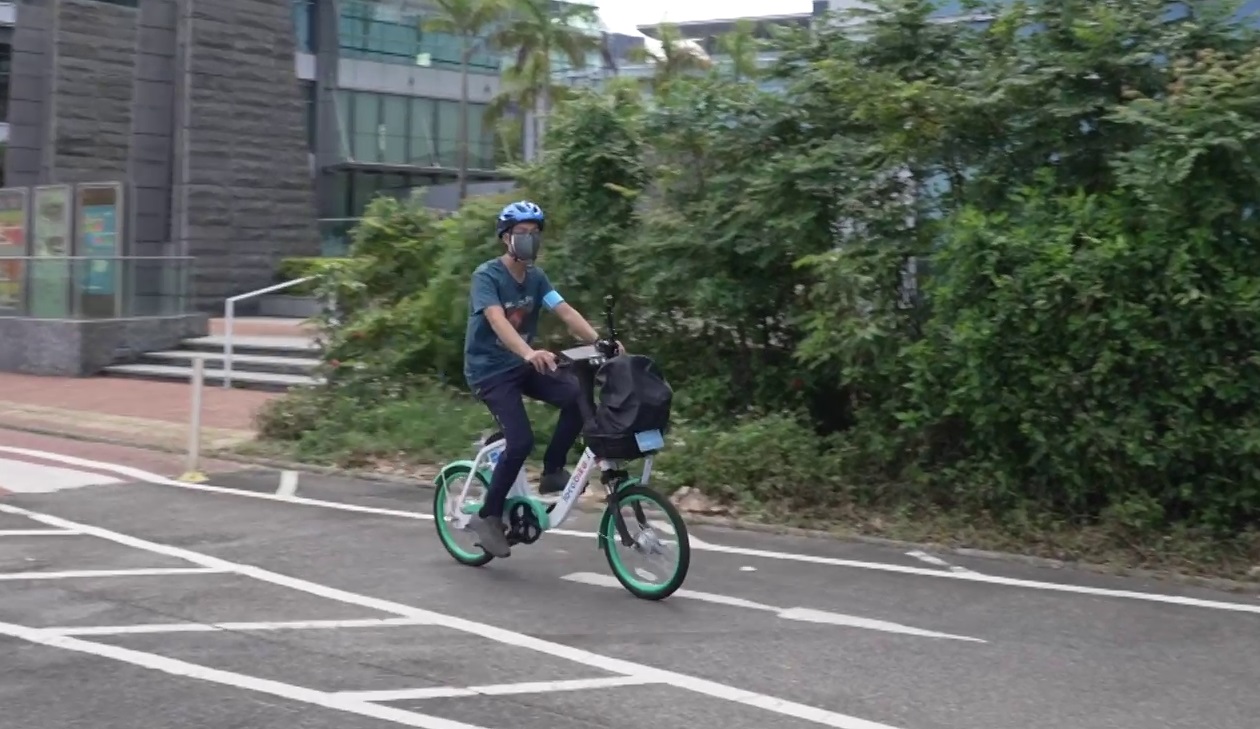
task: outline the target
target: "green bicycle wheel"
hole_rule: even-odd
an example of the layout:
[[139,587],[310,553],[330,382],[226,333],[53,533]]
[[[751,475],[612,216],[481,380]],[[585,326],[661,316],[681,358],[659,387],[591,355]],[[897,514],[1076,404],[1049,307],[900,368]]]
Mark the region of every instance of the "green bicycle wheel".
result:
[[[439,538],[444,548],[456,561],[469,566],[483,566],[495,558],[478,546],[474,546],[476,537],[471,532],[456,528],[450,521],[447,512],[448,491],[453,490],[457,496],[463,489],[464,482],[471,470],[466,467],[452,470],[436,483],[433,506],[433,516]],[[475,477],[487,493],[489,489],[489,483],[483,474],[477,473]],[[466,547],[459,543],[458,536],[469,538],[470,546]]]
[[[610,569],[623,587],[637,598],[656,601],[670,596],[683,584],[689,568],[690,558],[690,544],[686,524],[675,506],[664,496],[649,487],[634,485],[621,489],[601,520],[600,536]],[[623,548],[616,526],[613,509],[622,509],[626,507],[634,508],[634,514],[625,520],[635,545],[629,549],[639,555],[650,554],[654,557],[676,552],[676,558],[649,570],[630,566],[620,553],[618,548]],[[642,514],[644,505],[657,506],[664,513],[666,524],[640,524],[636,515]],[[660,532],[665,532],[666,539],[661,538]]]

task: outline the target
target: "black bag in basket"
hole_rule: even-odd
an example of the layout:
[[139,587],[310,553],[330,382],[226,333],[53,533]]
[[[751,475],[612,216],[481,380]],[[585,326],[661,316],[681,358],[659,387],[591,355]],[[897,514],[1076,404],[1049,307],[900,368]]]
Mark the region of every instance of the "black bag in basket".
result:
[[593,450],[602,457],[617,459],[633,458],[641,455],[635,439],[635,433],[653,430],[667,431],[670,422],[673,392],[660,369],[651,358],[640,355],[622,355],[606,361],[595,373],[594,389],[598,393],[593,423],[588,423],[586,430],[587,439]]

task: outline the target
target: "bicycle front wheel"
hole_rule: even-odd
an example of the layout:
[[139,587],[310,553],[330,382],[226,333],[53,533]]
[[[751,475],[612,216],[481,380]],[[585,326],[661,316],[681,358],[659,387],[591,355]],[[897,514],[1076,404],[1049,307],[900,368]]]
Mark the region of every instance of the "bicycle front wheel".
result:
[[[661,600],[673,594],[684,583],[690,564],[690,543],[686,525],[677,509],[665,496],[646,486],[634,485],[620,490],[601,521],[600,536],[611,571],[623,587],[638,598],[650,600]],[[633,542],[630,546],[623,544],[616,523],[614,510],[620,511]]]

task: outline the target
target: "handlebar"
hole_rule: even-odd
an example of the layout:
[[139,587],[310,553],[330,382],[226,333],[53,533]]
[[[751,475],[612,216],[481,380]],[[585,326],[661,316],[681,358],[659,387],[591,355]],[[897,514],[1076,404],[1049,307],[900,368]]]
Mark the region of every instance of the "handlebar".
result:
[[589,362],[593,360],[611,359],[617,355],[617,335],[614,318],[614,310],[615,300],[612,295],[606,295],[604,299],[604,312],[608,336],[597,340],[594,344],[577,347],[560,352],[557,361],[557,369],[573,367],[579,361]]

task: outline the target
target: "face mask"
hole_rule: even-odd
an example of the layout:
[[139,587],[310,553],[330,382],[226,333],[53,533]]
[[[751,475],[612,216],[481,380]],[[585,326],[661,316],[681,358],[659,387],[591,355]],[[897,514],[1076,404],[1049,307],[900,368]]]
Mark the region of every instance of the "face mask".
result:
[[510,251],[514,259],[527,263],[532,263],[537,257],[542,244],[541,235],[537,233],[527,233],[525,234],[514,234],[509,237]]

